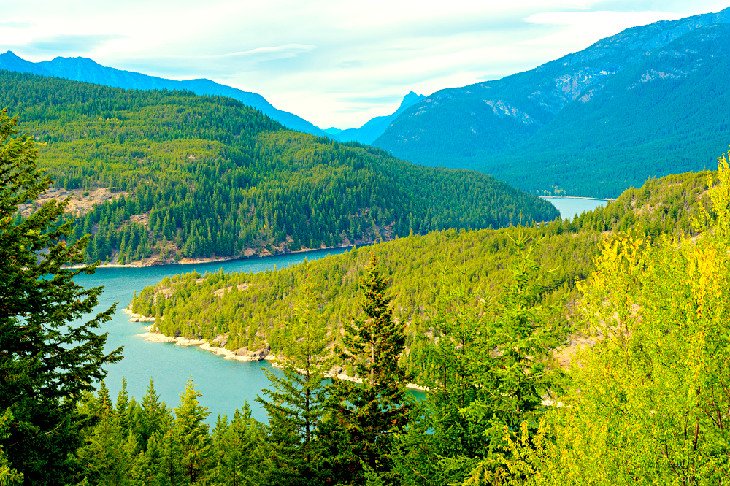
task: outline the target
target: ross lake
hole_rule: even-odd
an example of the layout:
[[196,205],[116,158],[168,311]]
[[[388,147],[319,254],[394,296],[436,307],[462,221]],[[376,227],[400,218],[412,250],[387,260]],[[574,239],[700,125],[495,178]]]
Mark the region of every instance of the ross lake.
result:
[[106,381],[114,400],[121,386],[122,377],[127,379],[129,395],[141,400],[148,386],[150,379],[154,379],[155,387],[162,400],[170,407],[175,407],[188,379],[192,378],[197,388],[203,395],[199,401],[211,411],[208,422],[213,423],[219,414],[229,416],[246,401],[250,403],[253,415],[260,420],[267,420],[263,407],[254,401],[260,390],[270,384],[260,369],[271,366],[266,362],[242,362],[227,360],[195,347],[183,347],[168,343],[154,343],[146,341],[139,336],[148,324],[130,322],[129,317],[123,310],[130,302],[135,292],[156,283],[165,277],[192,271],[204,272],[215,272],[222,268],[225,272],[258,272],[286,267],[301,262],[305,259],[314,260],[332,254],[343,253],[346,249],[332,249],[278,256],[192,265],[166,265],[150,267],[99,268],[94,275],[79,275],[75,280],[86,287],[105,286],[100,298],[99,309],[107,308],[116,302],[117,308],[111,321],[103,325],[102,331],[108,332],[108,348],[124,346],[124,360],[107,367],[108,373]]
[[[106,383],[115,399],[120,388],[122,378],[126,378],[130,395],[141,401],[151,378],[162,400],[172,407],[176,406],[187,380],[192,378],[202,395],[200,402],[210,410],[209,422],[213,423],[219,414],[229,416],[247,400],[255,418],[265,421],[266,415],[262,407],[254,401],[260,390],[270,384],[261,369],[270,366],[267,362],[243,362],[227,360],[195,347],[183,347],[168,343],[155,343],[146,341],[139,335],[145,332],[147,323],[130,322],[129,317],[123,310],[130,302],[134,294],[166,277],[191,271],[212,272],[222,269],[226,272],[258,272],[282,268],[302,262],[305,258],[311,260],[346,251],[345,249],[332,249],[269,257],[189,265],[166,265],[150,267],[99,268],[94,275],[79,275],[76,281],[87,287],[101,286],[105,288],[100,298],[100,310],[117,302],[117,309],[111,321],[104,325],[103,330],[109,333],[108,348],[124,346],[123,361],[108,367]],[[576,215],[606,204],[605,200],[577,198],[548,198],[564,218],[572,218]]]

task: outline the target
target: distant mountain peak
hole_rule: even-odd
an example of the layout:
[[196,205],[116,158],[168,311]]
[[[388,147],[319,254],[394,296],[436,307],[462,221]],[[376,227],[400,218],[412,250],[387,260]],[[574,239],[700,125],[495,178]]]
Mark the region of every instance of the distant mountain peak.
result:
[[423,95],[417,93],[411,90],[405,95],[403,99],[403,103],[407,102],[406,101],[406,100],[423,98]]
[[[96,66],[105,67],[100,64],[93,60],[93,59],[81,56],[70,57],[58,56],[51,61],[51,63],[70,62],[82,64],[88,64]],[[113,68],[106,68],[109,69],[115,69]]]
[[0,53],[0,57],[12,59],[23,60],[22,58],[21,58],[15,53],[11,50],[7,50],[5,53],[1,54]]
[[400,113],[400,112],[421,101],[425,96],[417,93],[413,91],[409,91],[404,97],[396,113]]
[[418,94],[411,90],[405,95],[396,111],[389,115],[379,116],[371,119],[358,128],[351,128],[342,130],[330,129],[325,131],[329,136],[339,141],[346,142],[353,141],[365,144],[370,144],[383,134],[393,120],[410,107],[424,99],[423,95]]

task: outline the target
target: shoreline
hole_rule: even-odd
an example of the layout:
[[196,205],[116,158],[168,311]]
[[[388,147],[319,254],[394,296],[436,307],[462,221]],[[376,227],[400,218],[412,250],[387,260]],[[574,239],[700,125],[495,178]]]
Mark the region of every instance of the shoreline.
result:
[[597,198],[585,196],[538,196],[538,198],[543,199],[567,199],[586,200],[603,201],[608,202],[615,201],[615,199],[603,198]]
[[[278,253],[273,253],[257,255],[258,254],[227,257],[186,258],[175,261],[157,261],[149,263],[138,261],[125,264],[113,263],[101,263],[95,268],[147,268],[170,265],[179,265],[184,266],[228,262],[232,261],[253,259],[274,257],[321,251],[341,249],[351,249],[357,245],[352,244],[315,248],[306,248]],[[62,266],[66,269],[80,269],[92,264],[77,264]],[[364,246],[370,243],[363,243]]]
[[[145,326],[146,332],[134,335],[143,339],[148,342],[155,343],[168,343],[184,347],[197,347],[203,350],[225,359],[242,362],[253,362],[268,361],[272,366],[277,367],[278,358],[272,354],[268,353],[262,356],[260,351],[252,352],[247,352],[247,354],[238,354],[237,352],[212,344],[207,339],[196,339],[181,337],[172,337],[153,330],[155,318],[134,313],[126,307],[123,311],[130,316],[130,322],[151,322],[152,324]],[[360,378],[350,376],[341,372],[331,372],[324,375],[328,378],[336,378],[342,380],[358,383],[363,382]],[[423,392],[427,392],[429,388],[413,383],[406,384],[407,389]],[[341,366],[336,368],[341,370]]]

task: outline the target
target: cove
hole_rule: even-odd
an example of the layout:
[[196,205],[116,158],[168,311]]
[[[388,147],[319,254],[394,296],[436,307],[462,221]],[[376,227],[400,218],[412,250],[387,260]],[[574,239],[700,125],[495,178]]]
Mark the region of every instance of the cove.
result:
[[201,273],[215,272],[221,269],[226,272],[259,272],[290,266],[307,260],[315,260],[328,255],[342,253],[347,249],[318,250],[287,255],[200,264],[141,267],[100,268],[92,275],[78,275],[75,281],[86,287],[104,286],[104,290],[99,299],[99,311],[117,302],[117,308],[111,320],[102,326],[101,331],[108,333],[107,349],[124,346],[122,361],[107,367],[106,383],[115,401],[120,389],[122,378],[126,378],[129,395],[140,401],[144,395],[151,378],[161,399],[170,407],[176,407],[188,379],[193,379],[196,389],[203,393],[199,401],[211,411],[208,422],[213,424],[219,415],[231,416],[246,401],[251,405],[253,417],[266,422],[266,415],[262,407],[254,401],[261,389],[270,385],[261,369],[270,366],[267,362],[242,362],[227,360],[195,347],[183,347],[168,343],[151,343],[138,336],[145,331],[146,323],[129,322],[129,316],[122,310],[128,306],[134,294],[168,276],[194,271]]

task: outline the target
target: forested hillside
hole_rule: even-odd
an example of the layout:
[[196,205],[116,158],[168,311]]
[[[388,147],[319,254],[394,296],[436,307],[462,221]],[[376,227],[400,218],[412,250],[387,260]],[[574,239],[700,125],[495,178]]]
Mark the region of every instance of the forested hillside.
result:
[[353,317],[352,301],[356,299],[360,271],[372,254],[389,270],[392,283],[394,316],[406,324],[407,343],[410,349],[410,367],[416,376],[422,376],[429,360],[423,353],[430,336],[437,332],[439,313],[459,311],[488,318],[500,314],[516,268],[523,268],[531,290],[544,308],[541,323],[553,336],[555,346],[570,331],[568,304],[575,296],[575,282],[586,278],[594,268],[593,258],[600,252],[600,243],[606,231],[628,231],[651,237],[692,232],[707,185],[707,173],[687,173],[650,181],[641,188],[627,191],[615,201],[571,221],[558,221],[539,226],[475,231],[437,231],[424,236],[412,236],[281,270],[257,274],[187,274],[164,280],[155,286],[146,288],[132,303],[133,312],[156,317],[155,328],[166,335],[208,339],[242,353],[262,349],[275,355],[287,354],[287,343],[295,337],[289,324],[293,306],[306,290],[319,306],[319,325],[328,328],[331,336],[338,336]]
[[[0,104],[21,119],[20,129],[44,143],[39,162],[49,172],[60,195],[68,194],[86,204],[77,204],[74,238],[92,234],[88,247],[88,259],[119,263],[172,261],[187,258],[243,256],[367,242],[450,227],[463,228],[497,227],[552,219],[558,215],[553,207],[479,173],[421,168],[393,158],[380,150],[341,144],[284,129],[274,121],[232,99],[204,97],[182,92],[130,91],[25,74],[0,72]],[[92,197],[102,188],[106,197],[95,201]]]
[[726,149],[730,128],[725,115],[730,99],[724,88],[730,50],[730,10],[631,28],[587,48],[530,70],[500,79],[436,92],[403,112],[374,144],[408,160],[428,165],[478,169],[532,193],[551,193],[613,198],[629,187],[639,187],[647,178],[714,167],[714,156]]

